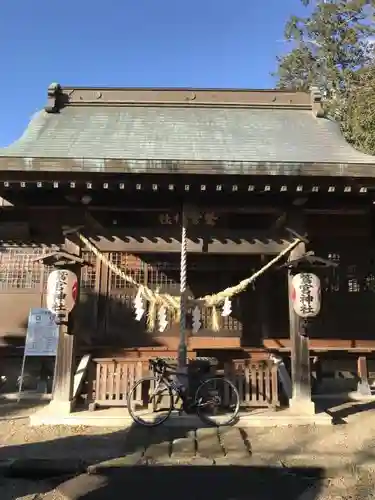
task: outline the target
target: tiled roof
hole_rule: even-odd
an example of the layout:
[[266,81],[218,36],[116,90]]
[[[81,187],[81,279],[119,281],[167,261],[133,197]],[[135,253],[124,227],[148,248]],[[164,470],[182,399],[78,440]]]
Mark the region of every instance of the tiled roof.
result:
[[64,105],[56,112],[39,111],[34,117],[21,138],[6,148],[0,149],[0,157],[100,159],[208,161],[223,161],[297,163],[332,163],[375,164],[375,158],[357,151],[346,142],[336,124],[325,118],[317,118],[312,106],[253,106],[249,105],[237,106],[214,104],[177,105],[173,103],[134,103],[123,105],[111,103],[102,106],[84,102]]

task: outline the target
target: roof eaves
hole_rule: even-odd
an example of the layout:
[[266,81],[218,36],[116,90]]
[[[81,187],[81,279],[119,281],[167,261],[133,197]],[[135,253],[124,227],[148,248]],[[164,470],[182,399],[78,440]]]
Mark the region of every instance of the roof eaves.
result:
[[341,163],[313,162],[275,162],[253,161],[234,161],[168,160],[158,159],[142,160],[79,158],[32,158],[10,157],[0,157],[0,173],[10,172],[45,172],[100,173],[145,174],[218,174],[231,175],[308,176],[324,177],[329,176],[340,177],[375,178],[375,158],[373,163]]

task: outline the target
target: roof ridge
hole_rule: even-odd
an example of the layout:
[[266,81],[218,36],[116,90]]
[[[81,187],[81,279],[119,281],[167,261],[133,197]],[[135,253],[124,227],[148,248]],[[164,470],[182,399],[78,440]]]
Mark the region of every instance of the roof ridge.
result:
[[63,87],[57,83],[53,83],[48,88],[48,102],[45,110],[50,113],[58,113],[63,107],[72,105],[99,106],[139,106],[198,107],[249,108],[308,109],[312,110],[315,116],[323,116],[320,91],[316,88],[312,88],[310,93],[268,89],[262,90],[232,89],[146,88],[83,88]]

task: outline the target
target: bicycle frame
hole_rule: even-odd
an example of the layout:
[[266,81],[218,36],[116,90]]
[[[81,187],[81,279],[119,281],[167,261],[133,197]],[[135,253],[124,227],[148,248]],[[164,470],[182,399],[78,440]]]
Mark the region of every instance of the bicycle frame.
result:
[[[194,401],[190,404],[188,404],[188,399],[186,396],[186,386],[183,384],[177,384],[174,380],[169,378],[165,373],[156,373],[157,383],[152,394],[151,393],[150,399],[160,394],[159,389],[162,383],[176,393],[177,398],[174,404],[178,402],[181,397],[183,407],[183,411],[192,410],[198,407],[202,407],[209,406],[210,402],[201,403]],[[180,375],[180,373],[176,372],[173,372],[168,375]],[[183,376],[187,377],[187,374],[181,373]],[[201,379],[199,383],[203,383]]]
[[[185,385],[176,383],[173,379],[168,378],[168,376],[164,373],[156,373],[155,375],[157,379],[157,383],[151,396],[151,398],[156,395],[158,394],[161,385],[163,384],[171,389],[184,401],[184,397]],[[177,371],[176,373],[172,373],[169,375],[178,375]]]

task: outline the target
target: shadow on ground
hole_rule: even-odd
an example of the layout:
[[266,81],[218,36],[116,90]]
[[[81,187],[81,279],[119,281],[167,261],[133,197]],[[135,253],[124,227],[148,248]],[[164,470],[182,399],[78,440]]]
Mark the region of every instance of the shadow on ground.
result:
[[333,400],[319,401],[316,404],[316,408],[318,412],[325,412],[332,417],[333,424],[338,425],[348,424],[347,418],[361,413],[368,412],[369,414],[374,413],[375,407],[375,401],[368,401],[352,400],[348,394],[348,397]]
[[[172,444],[176,440],[189,442],[196,429],[165,427],[146,430],[134,425],[128,429],[106,434],[82,434],[84,429],[76,429],[79,434],[36,443],[28,443],[0,448],[0,459],[19,458],[7,473],[9,481],[18,482],[18,496],[44,493],[55,488],[68,500],[91,500],[123,497],[129,491],[139,499],[176,499],[207,499],[208,495],[218,500],[266,499],[273,498],[282,490],[288,500],[296,500],[313,485],[319,485],[319,481],[324,475],[323,468],[278,467],[266,464],[261,466],[250,456],[238,465],[221,460],[205,459],[189,452],[176,458],[172,452]],[[122,457],[134,457],[125,464],[114,466],[110,463],[87,474],[87,466]],[[0,498],[4,500],[18,498],[0,492]],[[150,459],[147,451],[153,445],[154,451]],[[54,492],[42,498],[48,500],[54,498]],[[160,444],[160,456],[155,452]],[[313,494],[309,500],[316,498]]]
[[30,414],[40,409],[48,403],[46,402],[37,401],[29,400],[24,400],[19,403],[15,401],[7,401],[5,400],[0,402],[0,421],[4,421],[26,419],[28,418]]
[[297,468],[283,469],[264,466],[191,466],[187,465],[171,466],[159,466],[139,466],[125,469],[108,471],[106,475],[94,476],[82,475],[59,486],[58,491],[71,500],[92,500],[124,498],[129,491],[140,500],[147,499],[166,500],[179,498],[181,500],[205,500],[210,497],[216,500],[268,500],[276,497],[280,492],[289,500],[297,500],[310,488],[314,487],[314,492],[309,496],[309,500],[317,499],[320,491],[319,480],[323,478],[323,471],[318,468]]

